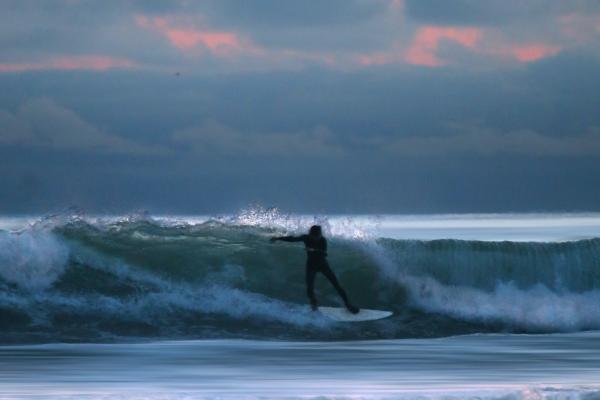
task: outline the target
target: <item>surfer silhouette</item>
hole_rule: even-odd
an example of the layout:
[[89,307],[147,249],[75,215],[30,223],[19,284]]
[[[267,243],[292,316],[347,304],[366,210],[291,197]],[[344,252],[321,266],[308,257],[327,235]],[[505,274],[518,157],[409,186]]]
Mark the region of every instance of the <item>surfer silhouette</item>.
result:
[[359,308],[351,304],[348,299],[346,292],[340,285],[334,273],[330,267],[327,260],[327,242],[322,233],[320,225],[312,225],[308,235],[274,237],[270,239],[272,243],[276,241],[295,242],[303,242],[307,253],[306,268],[306,287],[312,310],[318,310],[317,301],[314,291],[314,284],[317,272],[321,272],[330,282],[343,300],[346,307],[351,313],[355,314],[359,312]]

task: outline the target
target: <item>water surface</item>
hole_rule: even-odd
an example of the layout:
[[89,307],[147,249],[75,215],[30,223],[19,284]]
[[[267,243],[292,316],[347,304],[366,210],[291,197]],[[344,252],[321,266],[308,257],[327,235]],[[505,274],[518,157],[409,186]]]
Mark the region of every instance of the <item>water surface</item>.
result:
[[226,340],[183,341],[128,344],[53,344],[29,346],[0,347],[0,397],[17,399],[92,398],[226,398],[367,398],[371,399],[464,397],[503,398],[508,395],[518,398],[555,398],[556,394],[573,396],[600,394],[600,333],[580,333],[555,335],[477,335],[435,339],[418,339],[340,342],[305,342]]

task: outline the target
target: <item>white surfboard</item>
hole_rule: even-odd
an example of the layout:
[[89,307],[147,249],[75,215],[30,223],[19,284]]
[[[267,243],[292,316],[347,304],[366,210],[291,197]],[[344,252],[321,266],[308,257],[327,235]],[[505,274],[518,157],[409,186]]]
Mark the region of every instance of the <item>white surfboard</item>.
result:
[[351,322],[356,322],[365,321],[376,320],[384,318],[391,316],[394,312],[387,311],[367,309],[360,309],[360,312],[354,315],[345,308],[337,307],[318,307],[318,309],[321,313],[327,317],[336,321]]

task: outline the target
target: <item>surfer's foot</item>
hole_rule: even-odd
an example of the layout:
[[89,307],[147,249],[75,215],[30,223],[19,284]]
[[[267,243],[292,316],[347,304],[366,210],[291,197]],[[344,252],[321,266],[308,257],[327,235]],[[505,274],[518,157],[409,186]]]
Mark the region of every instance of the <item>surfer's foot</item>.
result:
[[359,313],[360,309],[357,307],[351,304],[347,304],[346,307],[350,313],[355,314]]
[[314,311],[318,311],[318,307],[317,304],[311,304],[311,310]]

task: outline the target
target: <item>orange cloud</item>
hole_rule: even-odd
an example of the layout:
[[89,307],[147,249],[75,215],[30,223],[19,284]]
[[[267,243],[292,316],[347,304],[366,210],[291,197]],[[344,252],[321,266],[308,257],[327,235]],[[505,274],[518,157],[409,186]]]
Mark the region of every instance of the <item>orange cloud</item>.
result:
[[0,73],[33,71],[42,70],[86,70],[103,71],[115,68],[131,68],[136,65],[130,60],[106,56],[90,55],[83,56],[69,56],[59,57],[44,61],[25,63],[0,63]]
[[172,45],[180,50],[185,51],[200,47],[206,49],[211,53],[218,56],[227,56],[243,52],[256,51],[256,48],[247,41],[242,39],[237,33],[231,32],[200,30],[194,28],[174,26],[172,22],[165,18],[158,17],[150,18],[141,15],[135,17],[137,25],[143,28],[155,30],[166,37]]
[[479,41],[482,35],[482,31],[478,28],[464,27],[452,27],[426,26],[419,29],[411,45],[405,54],[405,61],[411,64],[421,65],[433,67],[443,65],[446,63],[438,57],[436,53],[439,47],[440,41],[445,40],[454,42],[468,48],[475,48]]
[[538,43],[534,44],[531,44],[511,47],[507,52],[518,61],[527,63],[539,60],[543,58],[555,55],[560,52],[561,48],[560,47],[547,45],[545,44]]

